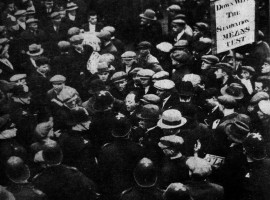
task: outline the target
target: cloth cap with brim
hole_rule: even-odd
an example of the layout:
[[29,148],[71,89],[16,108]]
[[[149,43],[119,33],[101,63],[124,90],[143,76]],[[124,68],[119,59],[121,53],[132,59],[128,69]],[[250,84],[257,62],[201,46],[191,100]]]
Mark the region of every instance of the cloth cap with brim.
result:
[[80,29],[77,27],[72,27],[68,30],[67,34],[69,34],[67,35],[71,37],[75,35],[79,35],[80,33]]
[[171,54],[171,58],[175,60],[180,63],[185,63],[189,62],[192,58],[192,57],[187,51],[183,50],[178,50],[178,49],[174,51]]
[[36,44],[32,44],[29,46],[29,50],[27,51],[27,55],[32,56],[36,56],[41,55],[44,51],[44,50],[41,46],[41,45]]
[[112,34],[112,36],[115,32],[116,31],[114,27],[112,26],[107,26],[103,28],[102,31],[106,31]]
[[93,94],[97,93],[98,92],[106,89],[106,87],[103,81],[99,79],[94,79],[96,80],[91,81],[89,85],[89,88],[88,93]]
[[269,95],[265,92],[261,92],[263,91],[259,92],[258,92],[251,98],[250,103],[255,105],[256,104],[260,102],[262,100],[269,100]]
[[26,10],[19,10],[15,12],[14,15],[15,16],[20,17],[18,16],[26,15]]
[[160,120],[158,121],[157,126],[163,129],[172,129],[182,127],[185,123],[186,125],[187,119],[183,117],[182,116],[181,112],[175,109],[171,109],[164,111]]
[[12,182],[17,183],[22,183],[20,182],[27,181],[30,177],[30,172],[29,168],[24,162],[21,158],[15,156],[11,156],[7,161],[6,166],[6,172],[7,176]]
[[60,13],[58,12],[53,12],[50,16],[50,18],[56,20],[57,19],[61,19]]
[[109,72],[110,71],[108,66],[106,62],[99,62],[97,67],[97,71],[98,73]]
[[77,3],[76,5],[74,2],[71,2],[67,4],[66,9],[68,11],[72,11],[78,9]]
[[233,66],[229,64],[225,63],[218,63],[212,68],[217,69],[221,69],[227,73],[229,73],[229,74],[233,72]]
[[132,51],[127,51],[125,52],[121,55],[122,60],[123,59],[127,60],[131,59],[130,60],[135,58],[136,57],[136,53]]
[[27,8],[26,13],[26,14],[28,17],[35,14],[36,13],[35,10],[33,10],[29,8]]
[[163,79],[165,80],[159,80],[154,83],[154,87],[159,90],[168,90],[166,91],[171,90],[175,87],[175,83],[172,81],[168,79]]
[[66,41],[59,41],[57,45],[59,46],[57,47],[61,50],[59,51],[66,52],[70,49],[71,45],[70,42]]
[[155,11],[154,11],[151,9],[146,9],[145,12],[139,15],[142,19],[143,18],[155,21],[156,20],[157,20],[156,14]]
[[169,77],[169,73],[166,71],[161,71],[156,73],[152,76],[152,80],[157,80],[168,79]]
[[184,26],[186,25],[186,21],[182,19],[172,19],[174,20],[170,23],[174,24]]
[[165,42],[163,42],[161,43],[157,45],[156,44],[156,48],[162,52],[169,53],[172,49],[173,47],[171,43]]
[[84,39],[85,38],[81,35],[73,35],[70,39],[70,43],[74,45],[82,44],[82,43]]
[[180,40],[178,41],[174,44],[172,51],[173,50],[182,50],[187,48],[189,44],[190,43],[186,40]]
[[137,114],[137,116],[139,119],[153,121],[158,121],[160,113],[160,111],[159,106],[152,104],[146,104],[148,105],[144,105],[141,110],[139,114]]
[[228,85],[224,86],[225,87],[221,88],[221,94],[224,95],[229,95],[238,100],[241,99],[243,99],[244,96],[243,89],[244,88],[232,86],[226,86]]
[[163,196],[164,200],[174,200],[178,199],[189,200],[193,200],[193,199],[190,195],[190,193],[187,187],[181,183],[171,183],[167,188],[163,194]]
[[189,97],[194,96],[194,89],[192,83],[188,81],[186,82],[183,81],[179,82],[177,85],[176,83],[176,88],[179,95],[181,96],[185,96]]
[[38,19],[31,18],[27,20],[26,19],[26,24],[28,24],[28,25],[32,23],[38,23]]
[[270,101],[268,100],[261,100],[258,105],[260,110],[262,110],[260,111],[267,115],[270,116]]
[[51,83],[63,83],[67,80],[66,79],[63,75],[57,75],[53,76],[50,80]]
[[138,67],[136,68],[135,68],[128,73],[132,75],[134,76],[137,75],[138,72],[144,68],[140,68]]
[[141,70],[137,72],[137,76],[140,78],[150,78],[156,73],[152,70],[148,69],[141,69]]
[[127,80],[127,75],[124,71],[121,71],[114,73],[111,78],[111,81],[115,83],[120,82],[124,80]]
[[108,41],[111,40],[111,33],[105,30],[103,31],[102,31],[96,34],[96,35],[99,39],[103,39]]
[[212,40],[209,38],[200,38],[199,40],[194,43],[194,48],[197,52],[201,52],[204,53],[202,52],[209,50],[207,49],[211,48],[212,44]]
[[25,74],[16,74],[10,77],[10,79],[11,82],[16,82],[20,80],[24,79],[28,76]]
[[172,5],[171,5],[165,10],[170,11],[181,11],[181,7],[178,5],[174,4]]
[[144,41],[140,42],[137,46],[137,48],[138,50],[143,49],[141,50],[146,49],[151,49],[152,48],[152,44],[150,42],[146,41]]
[[144,104],[153,104],[157,105],[161,103],[161,98],[158,96],[154,94],[147,94],[143,96],[142,99],[139,100]]
[[235,107],[237,104],[236,99],[233,97],[229,95],[222,95],[224,96],[220,96],[217,98],[219,103],[227,107]]
[[209,64],[215,64],[219,62],[219,58],[217,56],[211,55],[205,55],[201,57],[201,60]]
[[242,66],[241,68],[242,70],[246,70],[250,72],[252,74],[256,73],[255,72],[255,69],[253,67],[249,66]]
[[198,22],[193,26],[199,29],[201,31],[208,31],[209,29],[209,25],[206,23],[202,22]]

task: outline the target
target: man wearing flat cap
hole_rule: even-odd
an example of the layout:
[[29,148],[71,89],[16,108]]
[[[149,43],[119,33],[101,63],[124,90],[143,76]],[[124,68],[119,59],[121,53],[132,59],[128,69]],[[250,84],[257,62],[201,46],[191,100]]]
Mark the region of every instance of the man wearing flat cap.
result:
[[172,29],[171,31],[174,38],[174,42],[172,43],[175,43],[180,40],[186,40],[190,42],[192,40],[192,36],[191,36],[185,32],[186,25],[186,21],[182,19],[174,19],[173,21],[172,19],[171,25]]
[[100,53],[101,55],[107,53],[108,53],[112,54],[116,56],[118,55],[118,51],[116,47],[115,47],[111,41],[111,33],[107,31],[103,30],[105,31],[102,31],[98,33],[97,32],[97,36],[101,41],[101,48]]
[[151,79],[154,74],[154,71],[149,69],[140,69],[142,70],[138,71],[137,76],[140,82],[141,87],[142,85],[142,90],[141,92],[143,95],[148,94],[155,94],[156,91],[152,84]]
[[217,56],[213,55],[203,55],[201,58],[201,72],[202,76],[205,81],[206,88],[213,87],[215,87],[217,84],[217,80],[214,73],[215,71],[216,70],[212,68],[219,62],[219,58]]
[[19,32],[23,32],[21,31],[26,30],[26,22],[25,24],[26,20],[26,10],[19,10],[17,11],[16,11],[14,15],[16,18],[17,22],[19,26],[20,27]]
[[162,40],[162,28],[160,22],[157,21],[156,12],[151,9],[146,9],[143,13],[139,15],[140,19],[141,19],[139,32],[135,41],[137,41],[134,43],[138,43],[142,41],[148,41],[154,45],[155,45]]
[[122,104],[125,98],[128,93],[127,84],[127,74],[125,72],[121,71],[114,73],[111,78],[111,82],[113,83],[113,87],[110,90],[110,91],[114,98],[115,98]]
[[[121,55],[121,57],[122,65],[120,69],[128,74],[135,68],[138,67],[137,60],[136,61],[137,56],[135,52],[131,51],[127,51],[125,52]],[[129,78],[131,78],[130,76]]]
[[139,50],[138,59],[138,65],[142,68],[150,69],[156,72],[161,71],[163,70],[157,58],[152,55],[151,53],[152,45],[150,42],[146,41],[143,41],[138,44],[137,49]]

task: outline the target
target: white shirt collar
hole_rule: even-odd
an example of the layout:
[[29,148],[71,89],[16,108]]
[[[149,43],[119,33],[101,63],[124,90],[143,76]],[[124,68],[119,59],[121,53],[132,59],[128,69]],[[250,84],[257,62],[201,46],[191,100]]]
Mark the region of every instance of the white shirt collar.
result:
[[89,32],[91,33],[95,33],[96,31],[96,25],[94,25],[90,23],[89,24]]
[[170,94],[168,97],[163,100],[162,109],[166,103],[171,96]]
[[12,69],[13,70],[14,70],[13,66],[10,61],[6,58],[1,58],[0,61],[8,67]]
[[34,59],[30,57],[30,60],[34,67],[37,68],[36,63]]
[[75,18],[76,16],[68,14],[69,18],[71,21],[75,21]]
[[186,31],[183,30],[177,35],[176,40],[177,41],[179,41],[184,33]]
[[148,86],[144,88],[145,94],[149,91],[150,86]]

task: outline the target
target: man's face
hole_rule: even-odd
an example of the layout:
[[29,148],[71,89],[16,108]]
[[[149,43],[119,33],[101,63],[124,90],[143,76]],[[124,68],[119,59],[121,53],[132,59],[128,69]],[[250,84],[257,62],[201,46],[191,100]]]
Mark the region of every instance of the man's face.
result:
[[69,11],[69,14],[73,16],[76,16],[76,10],[73,10]]
[[58,93],[58,92],[62,91],[63,87],[64,89],[65,84],[63,83],[58,83],[56,82],[51,85],[53,85],[53,89]]
[[140,78],[141,85],[145,88],[146,87],[150,85],[150,78]]
[[212,108],[216,106],[217,104],[216,98],[214,97],[206,99],[205,98],[206,105]]
[[19,17],[18,20],[22,22],[25,22],[26,20],[26,15],[23,15]]
[[39,68],[38,68],[41,73],[47,73],[48,72],[50,68],[48,64],[44,64],[44,65],[39,66]]
[[150,20],[143,18],[141,18],[141,22],[140,23],[141,25],[145,25],[149,23]]
[[106,82],[107,81],[109,76],[109,72],[100,72],[102,73],[98,73],[98,75],[99,79],[103,81],[104,82]]
[[29,29],[35,31],[38,29],[38,24],[36,23],[32,23],[28,25]]
[[122,63],[127,66],[131,66],[134,60],[135,59],[122,59]]
[[135,94],[128,94],[125,99],[125,104],[127,111],[131,112],[136,109],[136,108],[138,104],[138,103],[135,102],[135,96],[136,98]]
[[206,70],[210,68],[211,66],[212,65],[208,63],[204,61],[203,61],[201,66],[201,70]]
[[172,23],[171,27],[172,25],[172,30],[173,34],[177,34],[183,31],[185,27],[184,25],[181,25],[173,23]]
[[141,49],[140,48],[139,53],[141,56],[145,56],[149,54],[150,54],[150,49]]
[[241,74],[242,78],[247,80],[251,78],[251,75],[249,71],[243,69],[241,72]]
[[66,106],[71,109],[75,109],[77,106],[77,99],[73,99],[65,103]]
[[10,3],[9,5],[8,3],[7,9],[11,12],[13,12],[15,10],[15,6],[14,3]]
[[127,81],[126,80],[122,80],[115,83],[116,88],[120,91],[120,92],[125,90],[126,89]]
[[255,91],[257,92],[259,92],[263,91],[263,83],[261,82],[255,82]]
[[218,69],[215,71],[216,79],[221,79],[224,75],[222,69]]
[[93,25],[96,25],[97,23],[97,15],[93,15],[95,16],[89,16],[88,21],[90,23]]
[[266,63],[264,63],[261,70],[261,73],[266,74],[264,73],[269,73],[270,71],[270,64]]

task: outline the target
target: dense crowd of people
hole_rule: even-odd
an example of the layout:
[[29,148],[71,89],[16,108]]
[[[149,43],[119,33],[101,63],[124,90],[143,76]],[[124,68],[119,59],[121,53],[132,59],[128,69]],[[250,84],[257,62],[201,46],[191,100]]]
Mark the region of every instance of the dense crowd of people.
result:
[[1,3],[0,38],[0,200],[90,200],[94,199],[111,200],[270,200],[270,99],[270,48],[264,37],[263,30],[257,30],[255,42],[227,52],[216,54],[212,51],[213,38],[211,32],[209,1],[161,1],[163,6],[150,6],[139,15],[140,23],[137,30],[130,38],[122,36],[103,12],[103,18],[94,8],[86,8],[87,1],[79,0],[70,1],[50,0],[8,0]]

